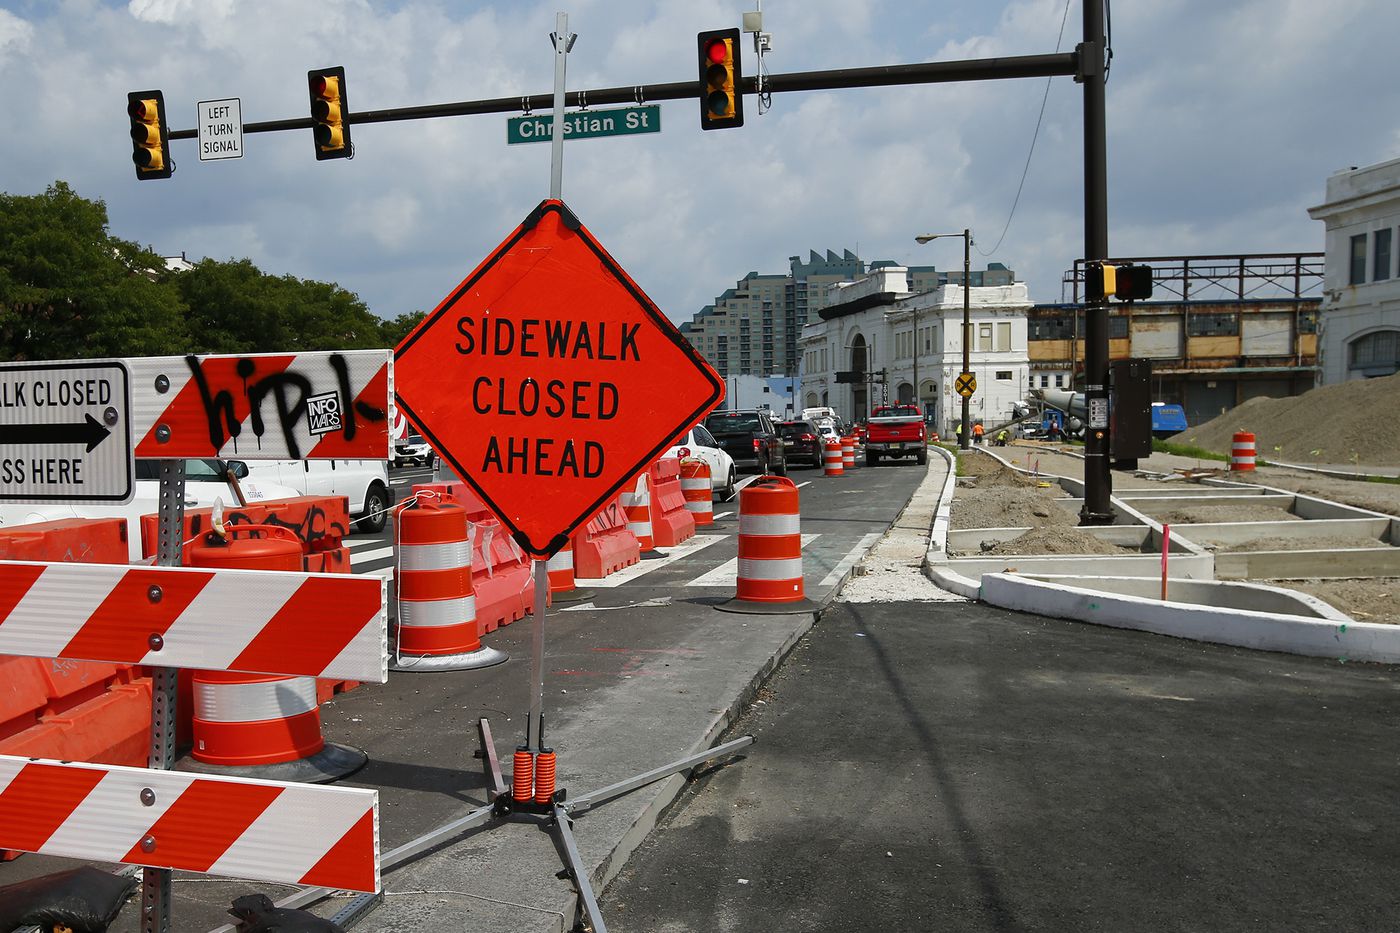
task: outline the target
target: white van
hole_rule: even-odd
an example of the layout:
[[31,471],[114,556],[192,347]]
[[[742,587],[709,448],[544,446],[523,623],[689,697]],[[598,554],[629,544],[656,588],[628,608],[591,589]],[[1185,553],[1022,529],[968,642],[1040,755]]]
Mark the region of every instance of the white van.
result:
[[296,490],[295,495],[326,495],[345,496],[349,501],[353,532],[377,533],[385,527],[388,517],[387,512],[392,503],[387,462],[382,460],[342,459],[338,460],[285,460],[245,461],[249,478],[256,483],[273,483]]
[[[159,460],[136,460],[135,465],[135,492],[132,500],[125,504],[68,503],[0,505],[0,528],[64,519],[121,517],[126,519],[130,561],[137,562],[142,559],[140,516],[159,511]],[[227,508],[235,507],[238,500],[228,481],[229,470],[240,479],[239,486],[247,502],[257,502],[288,498],[302,494],[295,489],[281,485],[270,477],[247,478],[246,464],[214,459],[187,459],[185,463],[184,505],[186,509],[212,507],[217,499]]]

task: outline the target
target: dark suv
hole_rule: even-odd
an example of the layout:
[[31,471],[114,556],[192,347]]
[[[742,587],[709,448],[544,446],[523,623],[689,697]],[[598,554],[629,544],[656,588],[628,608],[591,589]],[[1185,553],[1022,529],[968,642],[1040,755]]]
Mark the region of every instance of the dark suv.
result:
[[783,440],[785,451],[785,457],[789,460],[809,463],[815,467],[822,467],[824,463],[824,451],[822,435],[814,422],[806,420],[785,421],[778,425],[779,433]]
[[786,475],[786,460],[783,442],[768,411],[762,409],[747,411],[725,411],[712,413],[704,424],[723,450],[730,455],[738,469],[763,474]]

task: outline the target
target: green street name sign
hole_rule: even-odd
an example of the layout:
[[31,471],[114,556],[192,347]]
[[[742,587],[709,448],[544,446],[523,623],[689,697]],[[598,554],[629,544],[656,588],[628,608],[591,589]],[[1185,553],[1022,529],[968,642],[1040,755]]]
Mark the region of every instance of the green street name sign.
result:
[[[566,140],[661,132],[660,105],[641,106],[603,110],[588,110],[565,113],[564,132]],[[509,118],[507,129],[507,144],[516,144],[551,141],[553,114],[542,114]]]

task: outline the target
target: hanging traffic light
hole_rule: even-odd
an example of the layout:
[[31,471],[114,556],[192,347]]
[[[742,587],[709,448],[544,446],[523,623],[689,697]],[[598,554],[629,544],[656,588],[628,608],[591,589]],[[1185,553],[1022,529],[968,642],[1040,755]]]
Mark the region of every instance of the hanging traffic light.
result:
[[157,90],[128,93],[128,110],[131,126],[130,133],[133,144],[133,159],[137,178],[141,180],[167,178],[171,176],[174,167],[170,157],[168,134],[162,91]]
[[349,111],[347,98],[344,67],[309,71],[308,75],[311,115],[314,123],[313,132],[317,160],[350,158],[353,154],[348,116]]
[[1153,268],[1146,265],[1123,263],[1090,262],[1086,265],[1085,276],[1086,302],[1102,302],[1109,296],[1122,300],[1144,300],[1150,298],[1153,292]]
[[739,51],[740,30],[735,29],[701,32],[698,37],[701,119],[702,130],[736,127],[744,125],[741,88],[742,72]]

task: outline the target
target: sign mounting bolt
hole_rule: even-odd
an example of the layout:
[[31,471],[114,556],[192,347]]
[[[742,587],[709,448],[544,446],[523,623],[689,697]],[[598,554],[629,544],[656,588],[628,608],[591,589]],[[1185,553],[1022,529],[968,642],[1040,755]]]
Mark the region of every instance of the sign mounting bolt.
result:
[[[154,805],[156,798],[155,792],[150,788],[143,788],[140,793],[140,799],[142,804],[148,807]],[[152,838],[152,843],[155,841]],[[152,837],[146,837],[149,839]]]
[[115,426],[119,418],[117,410],[113,407],[107,407],[103,414],[103,421],[109,426]]
[[161,601],[163,594],[162,588],[158,585],[152,585],[148,587],[147,595],[149,602],[155,604]]

